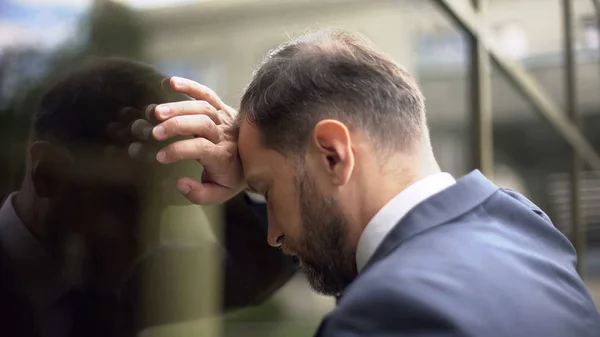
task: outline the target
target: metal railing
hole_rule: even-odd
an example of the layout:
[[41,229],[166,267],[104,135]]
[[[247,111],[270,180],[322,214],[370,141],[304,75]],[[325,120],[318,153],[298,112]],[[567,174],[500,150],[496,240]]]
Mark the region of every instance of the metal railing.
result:
[[[510,81],[545,119],[547,119],[560,135],[573,148],[570,178],[570,205],[571,239],[578,255],[577,271],[583,275],[583,267],[586,232],[581,221],[580,186],[580,176],[583,163],[587,164],[593,171],[600,172],[600,156],[581,132],[579,110],[577,105],[575,63],[573,43],[573,0],[562,0],[564,56],[565,67],[566,109],[561,107],[519,63],[503,56],[486,26],[485,13],[487,0],[471,0],[470,5],[456,0],[433,0],[436,4],[466,32],[469,37],[471,55],[470,59],[472,100],[470,105],[471,109],[473,142],[471,161],[472,168],[479,168],[488,178],[493,178],[493,128],[492,123],[490,77],[490,60],[494,62]],[[593,0],[598,20],[600,26],[600,0]]]

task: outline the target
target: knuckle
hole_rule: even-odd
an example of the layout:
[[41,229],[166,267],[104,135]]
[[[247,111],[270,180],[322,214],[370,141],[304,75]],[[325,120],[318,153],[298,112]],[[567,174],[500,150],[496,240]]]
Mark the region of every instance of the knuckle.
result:
[[200,93],[204,91],[203,88],[203,86],[199,83],[195,81],[190,81],[190,87],[195,91]]
[[182,142],[177,142],[170,145],[168,151],[166,151],[168,157],[170,161],[175,161],[183,159],[183,153],[184,149],[181,143]]
[[235,158],[234,154],[230,151],[223,151],[222,156],[223,160],[227,162],[230,162],[234,160]]
[[209,127],[212,125],[209,125],[214,123],[211,123],[211,119],[206,115],[198,115],[197,117],[199,121],[199,124],[208,126]]
[[196,129],[198,129],[198,131],[210,131],[212,128],[214,124],[208,116],[204,115],[198,115],[200,116],[195,116],[197,117],[195,121]]
[[181,117],[175,117],[170,120],[170,129],[176,133],[178,133],[183,126],[182,123]]
[[228,106],[224,109],[229,116],[229,117],[233,118],[236,118],[238,114],[237,110],[234,109]]
[[212,105],[206,101],[202,100],[199,100],[195,101],[198,106],[198,109],[201,110],[210,111],[212,107]]
[[218,97],[216,93],[211,89],[207,87],[205,89],[205,93],[207,97],[208,97],[212,100],[218,99]]
[[195,142],[194,143],[194,149],[196,154],[208,152],[206,150],[206,145],[202,138],[197,138]]
[[185,117],[179,122],[185,125],[186,123],[187,129],[193,130],[197,130],[202,128],[205,127],[205,120],[203,115],[191,115],[187,116],[183,116]]

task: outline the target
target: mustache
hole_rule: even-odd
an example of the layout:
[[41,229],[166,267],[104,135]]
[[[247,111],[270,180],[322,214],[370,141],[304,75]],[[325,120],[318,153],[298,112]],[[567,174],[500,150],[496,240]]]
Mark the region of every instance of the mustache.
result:
[[282,238],[281,241],[281,245],[278,247],[281,252],[285,255],[289,256],[298,257],[298,251],[292,247],[291,246],[288,241],[287,244],[284,240],[284,238]]
[[298,254],[294,251],[283,245],[278,248],[282,251],[282,252],[284,255],[291,256],[298,256]]

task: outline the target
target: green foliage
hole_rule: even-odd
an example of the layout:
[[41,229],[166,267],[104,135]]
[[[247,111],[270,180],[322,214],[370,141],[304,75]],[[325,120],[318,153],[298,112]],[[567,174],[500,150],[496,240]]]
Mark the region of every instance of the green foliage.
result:
[[110,1],[96,1],[87,19],[88,29],[88,40],[84,50],[86,54],[98,56],[119,56],[131,59],[139,60],[143,59],[144,49],[146,34],[135,12],[120,4]]

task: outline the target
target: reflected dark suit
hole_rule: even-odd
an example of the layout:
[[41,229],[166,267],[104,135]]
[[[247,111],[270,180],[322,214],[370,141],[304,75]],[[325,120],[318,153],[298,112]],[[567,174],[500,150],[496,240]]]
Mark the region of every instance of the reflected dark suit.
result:
[[[180,306],[181,304],[202,301],[202,298],[193,298],[194,294],[184,292],[190,287],[179,286],[194,280],[178,280],[181,284],[164,281],[169,277],[169,271],[197,268],[207,254],[215,254],[224,258],[224,272],[223,309],[227,311],[242,307],[260,304],[290,279],[295,272],[295,262],[268,245],[266,241],[266,227],[256,216],[240,194],[225,205],[225,235],[222,244],[184,245],[170,245],[159,247],[150,254],[137,265],[121,299],[118,310],[121,316],[117,317],[119,327],[116,336],[132,336],[144,328],[194,319],[206,313],[196,309],[201,307]],[[0,246],[0,335],[11,337],[40,337],[40,329],[36,326],[34,316],[26,295],[21,291],[7,256]],[[152,292],[143,292],[144,300],[140,301],[140,287],[142,285],[152,287]],[[82,336],[92,336],[83,332]],[[192,286],[204,286],[199,283]]]

